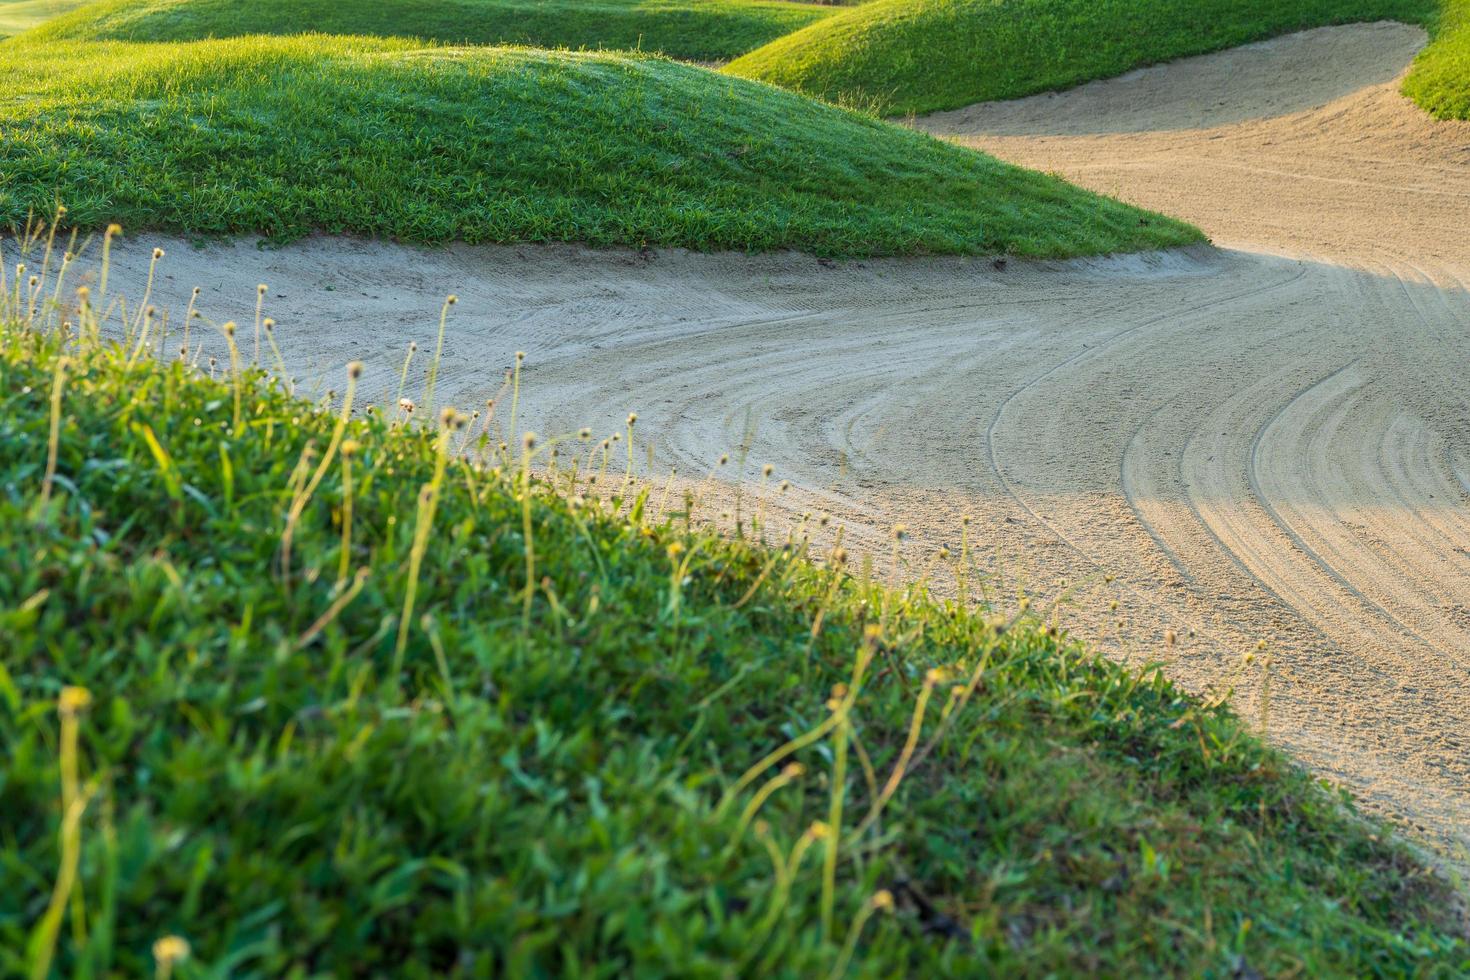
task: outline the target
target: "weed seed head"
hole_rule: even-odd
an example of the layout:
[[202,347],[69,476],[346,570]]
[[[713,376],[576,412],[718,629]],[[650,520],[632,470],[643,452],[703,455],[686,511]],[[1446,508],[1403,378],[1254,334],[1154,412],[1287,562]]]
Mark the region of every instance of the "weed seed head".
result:
[[347,371],[349,379],[355,381],[361,378],[364,370],[364,364],[360,361],[352,361],[347,366]]
[[638,416],[636,412],[629,414],[627,418],[627,426],[630,428],[636,425],[638,420]]
[[88,689],[78,686],[65,686],[61,691],[58,700],[58,712],[65,717],[74,717],[87,709],[92,704],[92,695]]
[[537,435],[533,432],[526,432],[523,437],[523,442],[524,448],[528,451],[533,450],[537,442]]
[[590,428],[584,427],[578,431],[578,440],[585,443],[590,440],[592,433]]
[[163,258],[165,254],[164,250],[161,248],[155,247],[152,252],[152,257],[155,261]]
[[165,965],[171,967],[188,959],[192,950],[186,939],[176,935],[169,935],[160,938],[153,943],[152,950],[155,959],[160,966]]
[[415,406],[413,401],[407,397],[399,398],[399,408],[410,415],[414,410]]
[[763,477],[768,478],[773,474],[773,465],[768,463],[762,467],[762,473]]

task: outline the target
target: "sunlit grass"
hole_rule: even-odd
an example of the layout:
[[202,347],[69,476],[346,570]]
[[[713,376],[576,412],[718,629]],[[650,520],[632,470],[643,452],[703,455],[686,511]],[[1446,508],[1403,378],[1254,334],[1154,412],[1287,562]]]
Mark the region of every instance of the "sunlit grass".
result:
[[959,254],[1088,255],[1192,243],[1203,236],[1188,226],[888,124],[757,84],[657,58],[512,49],[427,49],[405,41],[312,37],[258,38],[160,45],[65,42],[0,49],[6,96],[0,103],[0,144],[4,153],[0,222],[20,223],[64,199],[77,223],[100,226],[111,221],[193,234],[256,234],[281,242],[319,230],[420,242],[549,242],[751,250],[795,248],[823,255]]
[[[640,50],[690,60],[711,61],[729,59],[832,14],[838,7],[795,0],[461,0],[129,0],[98,0],[68,16],[48,22],[35,36],[35,41],[80,40],[181,41],[249,35],[310,33],[415,37],[455,44],[523,44],[545,47]],[[0,24],[4,23],[5,6],[0,3]]]
[[83,5],[89,0],[0,0],[0,38],[28,30],[50,19]]
[[[1312,27],[1379,20],[1397,20],[1437,28],[1440,23],[1467,23],[1467,0],[1124,0],[1108,3],[1079,0],[875,0],[774,41],[727,66],[733,74],[768,81],[827,100],[870,107],[891,115],[922,113],[1066,88],[1091,80],[1119,75],[1133,68],[1222,49]],[[1470,70],[1465,70],[1470,27],[1443,30],[1410,74],[1405,91],[1437,115],[1465,117],[1470,108]]]
[[1440,27],[1434,42],[1417,59],[1405,83],[1404,92],[1439,118],[1465,120],[1470,119],[1470,0],[1444,0],[1444,10]]

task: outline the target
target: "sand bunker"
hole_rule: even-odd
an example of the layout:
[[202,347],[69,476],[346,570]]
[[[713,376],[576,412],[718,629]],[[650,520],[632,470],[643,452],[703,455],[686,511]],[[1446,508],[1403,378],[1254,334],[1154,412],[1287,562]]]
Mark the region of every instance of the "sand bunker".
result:
[[[1236,682],[1243,712],[1259,711],[1260,670],[1240,671],[1241,656],[1264,638],[1276,659],[1267,722],[1271,736],[1384,811],[1407,818],[1443,847],[1470,845],[1470,406],[1464,383],[1470,363],[1470,126],[1432,123],[1398,95],[1392,81],[1424,38],[1408,27],[1376,25],[1320,31],[1165,67],[1047,99],[932,117],[920,125],[1196,222],[1230,247],[1059,264],[947,260],[824,264],[808,257],[600,253],[571,247],[418,249],[320,239],[282,250],[167,243],[158,299],[179,309],[196,283],[211,317],[251,320],[256,281],[268,283],[283,345],[304,376],[323,369],[335,385],[346,360],[367,360],[372,395],[390,399],[406,342],[431,343],[441,295],[457,292],[439,390],[461,407],[479,404],[498,387],[516,349],[528,351],[524,421],[540,432],[620,428],[625,411],[637,410],[659,467],[701,478],[721,452],[750,443],[748,473],[767,461],[795,484],[794,507],[829,509],[859,542],[880,543],[897,520],[914,531],[907,555],[921,571],[939,543],[957,544],[960,514],[973,514],[983,564],[1011,589],[1074,600],[1060,614],[1074,632],[1120,657],[1168,660],[1172,674],[1196,689]],[[122,251],[120,282],[143,275],[150,238]],[[1216,90],[1225,106],[1183,104],[1180,94]]]

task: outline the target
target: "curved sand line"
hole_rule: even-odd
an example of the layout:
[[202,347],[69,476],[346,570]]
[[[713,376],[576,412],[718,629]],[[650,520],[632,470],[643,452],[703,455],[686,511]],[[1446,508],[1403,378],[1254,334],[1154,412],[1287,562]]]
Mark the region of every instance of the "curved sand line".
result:
[[[406,341],[431,346],[442,293],[457,292],[440,382],[441,397],[466,408],[494,393],[517,348],[528,352],[522,419],[538,432],[617,431],[630,408],[655,446],[655,470],[702,478],[721,452],[750,443],[748,477],[767,460],[797,486],[786,506],[829,509],[857,543],[885,554],[887,528],[901,520],[915,535],[905,551],[915,573],[934,569],[934,548],[958,543],[960,514],[974,515],[979,563],[1009,590],[1069,599],[1062,623],[1120,658],[1167,660],[1172,674],[1194,689],[1235,684],[1243,713],[1264,719],[1272,737],[1385,813],[1405,818],[1454,857],[1470,844],[1470,403],[1462,383],[1470,353],[1470,126],[1431,123],[1397,94],[1392,80],[1424,37],[1408,27],[1375,25],[1311,32],[1251,49],[1148,70],[1158,101],[1141,100],[1136,77],[1057,96],[1042,123],[1106,115],[1113,90],[1126,134],[1034,137],[980,135],[976,118],[1013,133],[1034,111],[1020,103],[926,120],[925,127],[970,126],[966,138],[1000,154],[1192,219],[1234,247],[1055,264],[951,260],[821,263],[808,257],[605,253],[570,247],[413,249],[319,238],[281,251],[168,243],[156,297],[180,309],[197,282],[208,315],[250,323],[256,281],[272,284],[269,308],[291,362],[334,378],[350,358],[368,361],[368,396],[391,401]],[[1208,130],[1181,130],[1172,97],[1202,78],[1230,80],[1234,122]],[[1320,76],[1321,105],[1251,103],[1279,72]],[[1258,666],[1242,673],[1242,654],[1265,638],[1276,663],[1266,705]],[[145,275],[149,240],[121,251],[119,282]]]

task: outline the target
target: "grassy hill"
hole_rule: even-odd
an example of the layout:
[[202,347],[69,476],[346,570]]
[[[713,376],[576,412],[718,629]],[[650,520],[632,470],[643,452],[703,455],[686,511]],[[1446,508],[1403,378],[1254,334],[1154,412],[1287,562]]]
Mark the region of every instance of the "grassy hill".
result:
[[709,533],[679,500],[583,498],[594,470],[618,485],[623,467],[599,462],[597,442],[532,440],[419,403],[420,428],[381,412],[349,416],[354,375],[310,406],[250,370],[214,382],[175,357],[182,335],[137,321],[118,344],[96,341],[95,294],[57,313],[0,287],[0,741],[6,762],[0,781],[0,973],[48,976],[159,975],[784,975],[1458,975],[1470,966],[1446,890],[1387,835],[1251,735],[1230,711],[1088,654],[1035,618],[993,622],[981,611],[879,584],[889,576],[833,552],[814,565],[799,535],[772,549]]
[[782,0],[375,0],[99,0],[48,23],[37,34],[37,40],[100,40],[179,41],[261,34],[323,33],[341,35],[409,36],[453,44],[522,44],[543,47],[644,50],[690,60],[727,60],[832,14],[836,7]]
[[655,57],[499,48],[424,48],[408,41],[317,37],[259,37],[178,44],[54,42],[0,45],[7,96],[0,108],[5,180],[0,183],[0,227],[65,202],[79,226],[108,223],[202,234],[256,233],[281,241],[319,230],[424,242],[584,241],[592,244],[750,250],[793,248],[826,255],[945,253],[1063,256],[1143,249],[1198,241],[1198,231],[1036,173],[788,93]]
[[767,81],[834,102],[864,106],[891,114],[921,113],[1061,89],[1149,64],[1209,52],[1302,29],[1333,24],[1389,19],[1445,27],[1417,64],[1405,90],[1438,116],[1465,118],[1470,110],[1470,0],[1118,0],[1104,4],[1089,0],[875,0],[781,38],[734,61],[726,69],[734,75]]

